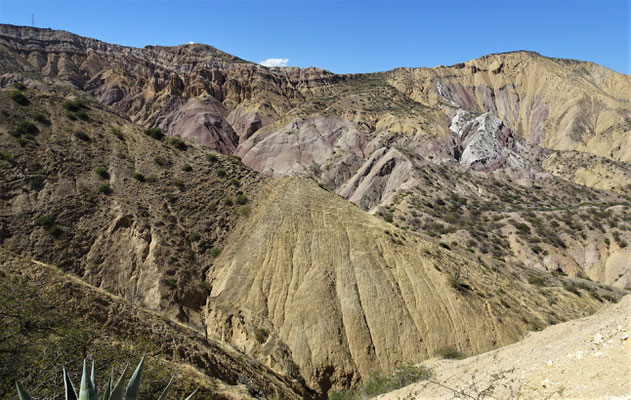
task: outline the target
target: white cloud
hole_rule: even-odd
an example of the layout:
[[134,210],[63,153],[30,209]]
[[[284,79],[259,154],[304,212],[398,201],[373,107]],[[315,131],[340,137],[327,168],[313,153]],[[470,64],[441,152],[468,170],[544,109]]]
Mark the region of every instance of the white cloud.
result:
[[267,67],[283,67],[287,66],[289,59],[287,58],[270,58],[268,59],[260,62],[259,64],[260,64]]
[[195,44],[193,43],[195,42],[192,41],[188,42],[188,44]]

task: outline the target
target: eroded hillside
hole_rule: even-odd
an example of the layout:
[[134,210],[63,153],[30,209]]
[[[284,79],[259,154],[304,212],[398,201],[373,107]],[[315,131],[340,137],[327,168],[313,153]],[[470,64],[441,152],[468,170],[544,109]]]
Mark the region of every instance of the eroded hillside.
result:
[[[392,70],[377,74],[339,75],[315,68],[265,68],[204,45],[121,47],[60,31],[0,25],[0,201],[0,245],[8,251],[3,269],[15,276],[15,262],[33,267],[30,259],[60,267],[61,271],[109,293],[116,304],[124,300],[161,315],[151,329],[164,330],[175,322],[186,324],[187,333],[239,353],[237,359],[211,368],[204,362],[199,373],[245,391],[251,396],[324,397],[329,389],[355,386],[369,375],[418,362],[449,349],[472,355],[517,341],[529,331],[593,313],[606,304],[618,301],[631,285],[631,199],[629,77],[590,63],[547,58],[531,52],[496,54],[449,67]],[[158,358],[172,363],[175,350],[162,348]]]
[[253,209],[252,216],[238,225],[231,234],[228,243],[208,274],[211,290],[208,306],[211,333],[252,348],[256,342],[253,332],[263,329],[278,335],[287,345],[309,384],[325,393],[332,387],[351,386],[375,372],[389,371],[432,356],[441,349],[451,347],[468,354],[474,354],[518,340],[525,332],[590,313],[601,307],[602,295],[615,302],[619,293],[582,280],[579,286],[571,279],[536,273],[510,264],[496,268],[431,243],[414,234],[396,228],[302,178],[284,178],[268,184]]

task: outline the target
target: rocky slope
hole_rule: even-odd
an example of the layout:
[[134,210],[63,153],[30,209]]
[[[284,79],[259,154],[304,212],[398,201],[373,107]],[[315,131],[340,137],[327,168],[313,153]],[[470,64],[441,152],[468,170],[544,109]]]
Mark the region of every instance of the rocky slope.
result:
[[63,391],[63,383],[59,383],[61,370],[49,366],[66,365],[74,382],[79,382],[81,359],[85,353],[96,359],[99,388],[104,386],[110,367],[116,366],[117,374],[127,362],[140,358],[144,352],[150,355],[143,377],[141,397],[157,397],[168,381],[170,373],[177,372],[171,394],[180,399],[199,387],[201,398],[236,399],[275,396],[298,399],[311,398],[312,394],[299,382],[277,374],[240,351],[222,342],[207,337],[181,324],[175,323],[64,273],[52,266],[20,257],[0,248],[0,299],[2,299],[3,333],[0,339],[0,396],[12,399],[15,395],[14,379],[18,377],[31,394],[48,398],[58,398]]
[[548,399],[627,399],[631,397],[631,362],[631,297],[626,296],[619,304],[612,305],[591,316],[553,326],[527,336],[522,342],[460,361],[452,360],[431,361],[425,364],[435,372],[430,381],[412,385],[380,397],[378,399],[442,399],[456,396],[462,398],[477,397],[486,398]]

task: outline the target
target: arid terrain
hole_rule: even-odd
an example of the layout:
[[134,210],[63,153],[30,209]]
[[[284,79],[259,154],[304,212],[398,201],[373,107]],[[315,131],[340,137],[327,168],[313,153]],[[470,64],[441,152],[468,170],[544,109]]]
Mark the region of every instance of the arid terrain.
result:
[[[0,292],[4,309],[27,309],[25,316],[8,318],[9,334],[0,338],[0,397],[13,396],[14,378],[43,396],[52,396],[60,386],[45,365],[60,367],[89,355],[101,362],[102,371],[148,352],[154,364],[145,395],[154,394],[177,368],[180,395],[198,385],[206,396],[221,398],[318,398],[359,388],[372,377],[432,359],[433,380],[454,389],[469,389],[474,369],[480,386],[501,381],[500,399],[516,393],[525,398],[618,398],[631,393],[631,384],[625,379],[631,355],[626,339],[631,279],[631,77],[592,63],[546,57],[527,51],[496,54],[450,66],[397,69],[380,73],[339,75],[317,68],[263,67],[201,44],[129,48],[54,30],[0,24]],[[391,398],[448,398],[456,392],[423,382],[387,395]],[[37,292],[35,301],[24,303],[14,294]],[[435,361],[446,354],[470,357],[459,361]],[[54,359],[55,342],[68,351]],[[585,354],[574,364],[564,354]],[[53,310],[50,319],[38,317],[42,309]],[[591,375],[592,362],[607,372]]]

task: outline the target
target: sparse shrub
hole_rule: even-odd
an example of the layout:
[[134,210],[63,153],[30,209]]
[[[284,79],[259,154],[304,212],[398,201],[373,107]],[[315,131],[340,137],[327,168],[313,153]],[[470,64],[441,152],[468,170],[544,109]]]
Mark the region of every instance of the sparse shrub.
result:
[[44,114],[38,113],[33,116],[33,118],[34,120],[44,125],[48,126],[51,124],[49,120]]
[[141,173],[136,172],[132,174],[132,178],[140,182],[145,182],[145,178],[143,174]]
[[227,176],[227,173],[225,169],[221,168],[220,169],[216,169],[218,170],[216,171],[218,176],[223,178]]
[[94,171],[100,178],[105,179],[109,179],[110,177],[110,176],[107,170],[104,166],[100,166],[96,168],[95,167]]
[[80,119],[84,121],[88,121],[90,120],[89,116],[86,111],[82,109],[74,113],[75,116]]
[[441,242],[440,241],[439,246],[448,250],[451,250],[451,248],[447,243]]
[[234,205],[232,204],[234,204],[232,199],[230,198],[226,198],[223,200],[223,204],[229,207]]
[[13,101],[20,105],[25,106],[29,105],[30,102],[29,102],[28,98],[24,95],[22,91],[19,90],[15,90],[11,92],[10,97]]
[[115,136],[120,140],[123,140],[124,142],[124,136],[119,128],[112,126],[111,126],[109,130],[109,132]]
[[250,207],[246,206],[239,208],[239,215],[245,217],[249,215],[250,213]]
[[78,100],[75,100],[71,101],[67,101],[63,103],[63,107],[67,110],[71,112],[75,113],[87,107],[82,101]]
[[57,224],[53,224],[52,226],[47,229],[47,232],[53,236],[56,237],[60,237],[63,232],[62,228],[58,225]]
[[160,140],[164,137],[164,135],[161,129],[157,127],[153,127],[155,128],[149,128],[144,130],[144,133],[149,136],[153,138],[153,139]]
[[38,225],[46,227],[52,226],[55,222],[55,216],[51,215],[43,215],[35,219],[35,223]]
[[246,204],[248,200],[246,195],[245,194],[241,194],[236,197],[236,203],[239,205],[244,205]]
[[13,157],[12,154],[7,151],[1,151],[0,153],[0,157],[2,157],[2,159],[6,161],[10,161]]
[[76,121],[77,118],[74,113],[68,113],[67,112],[66,117],[72,121]]
[[389,223],[392,223],[393,221],[393,216],[392,212],[385,212],[383,215],[384,220]]
[[209,255],[213,258],[215,258],[219,256],[222,250],[222,248],[220,247],[214,247],[209,250]]
[[27,89],[26,85],[25,85],[21,82],[18,81],[13,83],[13,87],[18,90],[23,91]]
[[239,184],[239,180],[236,178],[232,178],[229,180],[229,184],[236,186],[240,185]]
[[181,150],[183,151],[187,149],[187,146],[185,142],[179,137],[173,137],[170,139],[170,143],[179,150]]
[[162,167],[166,167],[169,163],[169,161],[165,158],[161,156],[155,156],[154,158],[154,162],[158,165]]
[[191,242],[196,242],[200,240],[201,238],[202,237],[198,234],[196,233],[192,233],[188,235],[188,240]]
[[263,328],[258,328],[257,330],[256,328],[255,334],[256,340],[261,344],[265,342],[269,336],[269,335],[268,331]]
[[206,155],[206,157],[207,161],[211,162],[215,162],[219,159],[218,158],[215,154],[211,153],[210,153]]
[[20,121],[14,128],[9,131],[10,135],[14,136],[14,137],[18,138],[24,135],[37,135],[39,132],[38,128],[32,123],[27,121]]
[[182,171],[187,172],[189,172],[193,170],[192,166],[190,164],[186,164],[182,166]]
[[229,155],[229,158],[234,161],[241,162],[241,157],[236,155]]
[[563,285],[564,289],[576,295],[580,296],[580,293],[576,286],[572,283],[571,282],[563,281]]
[[103,183],[99,185],[98,190],[99,192],[104,194],[107,195],[113,192],[109,184],[105,183]]
[[453,347],[443,347],[437,351],[437,354],[441,357],[445,359],[453,359],[460,360],[466,358],[466,355],[465,355]]
[[55,223],[56,217],[52,215],[43,215],[35,219],[35,223],[45,228],[48,233],[55,237],[59,237],[63,232],[61,227]]
[[184,183],[181,179],[177,179],[177,178],[173,180],[173,185],[177,187],[181,191],[185,189],[185,187]]
[[44,185],[44,179],[41,177],[33,177],[29,179],[29,185],[32,190],[34,190],[38,191],[42,189]]
[[91,141],[91,139],[85,132],[81,131],[77,131],[76,133],[75,131],[75,137],[82,141],[87,142]]
[[374,374],[363,382],[356,391],[345,389],[338,391],[332,391],[328,393],[329,400],[356,400],[374,397],[384,393],[390,392],[413,383],[430,378],[432,374],[430,370],[423,366],[408,366],[396,370],[392,375]]
[[528,277],[528,283],[537,286],[542,287],[546,286],[546,282],[545,278],[534,274],[529,274]]

